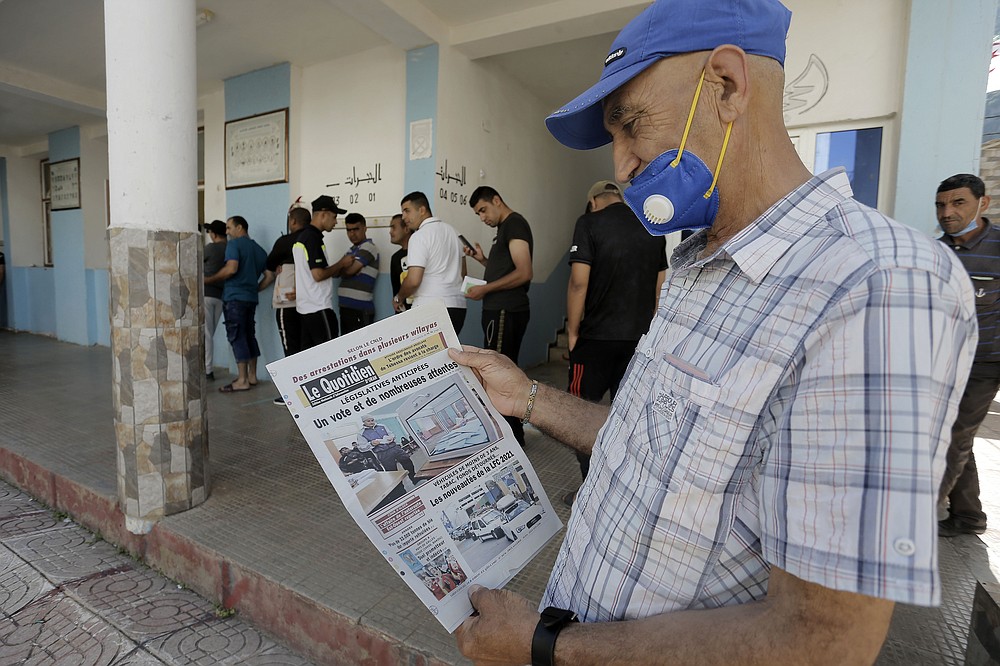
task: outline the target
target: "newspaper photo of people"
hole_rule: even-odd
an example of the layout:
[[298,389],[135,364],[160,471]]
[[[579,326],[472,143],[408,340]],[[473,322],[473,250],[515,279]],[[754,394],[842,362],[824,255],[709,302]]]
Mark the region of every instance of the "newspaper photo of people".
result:
[[459,587],[468,577],[458,560],[452,553],[451,549],[447,548],[429,560],[422,560],[411,550],[407,550],[400,553],[400,557],[409,568],[434,596],[436,600],[442,600],[447,595]]
[[430,304],[392,317],[268,365],[268,369],[300,431],[349,513],[387,562],[448,631],[454,631],[473,610],[466,591],[473,582],[493,588],[504,586],[563,527],[527,458],[504,419],[496,412],[473,372],[451,360],[447,349],[461,347],[442,304]]
[[358,423],[347,422],[334,428],[324,441],[368,514],[375,513],[423,483],[500,439],[499,427],[476,392],[461,375],[451,375],[416,393],[379,407],[377,411],[364,414]]

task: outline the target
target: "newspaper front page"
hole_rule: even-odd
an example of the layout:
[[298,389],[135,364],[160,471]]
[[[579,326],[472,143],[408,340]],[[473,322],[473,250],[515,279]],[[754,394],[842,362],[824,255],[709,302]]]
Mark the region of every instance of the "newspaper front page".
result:
[[383,557],[450,633],[473,611],[467,589],[474,582],[494,589],[507,583],[563,527],[528,460],[473,373],[449,359],[447,348],[461,348],[444,305],[433,304],[399,314],[267,366],[298,427],[347,509]]

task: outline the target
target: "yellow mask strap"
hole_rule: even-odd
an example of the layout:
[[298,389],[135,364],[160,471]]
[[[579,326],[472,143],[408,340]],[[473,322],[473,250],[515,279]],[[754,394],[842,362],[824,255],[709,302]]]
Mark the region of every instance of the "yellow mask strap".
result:
[[676,168],[680,161],[683,154],[690,129],[692,124],[693,118],[700,95],[704,80],[705,73],[703,69],[700,77],[692,103],[689,112],[676,158],[670,163],[670,167]]
[[703,196],[706,199],[710,198],[714,190],[718,180],[724,156],[726,152],[732,129],[732,120],[727,126],[720,154],[714,173],[713,180],[709,189]]
[[[686,143],[693,120],[694,115],[703,85],[705,74],[704,69],[701,74],[689,112],[676,158],[670,164],[670,168],[676,168],[680,162],[684,152]],[[716,167],[714,171],[713,180],[709,189],[702,196],[706,199],[710,198],[716,186],[724,156],[726,152],[732,129],[732,121],[727,126],[722,147]]]

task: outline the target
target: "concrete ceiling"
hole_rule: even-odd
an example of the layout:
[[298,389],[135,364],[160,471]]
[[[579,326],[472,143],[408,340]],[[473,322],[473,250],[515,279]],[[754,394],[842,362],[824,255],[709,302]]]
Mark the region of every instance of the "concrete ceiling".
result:
[[[504,0],[313,0],[197,0],[197,8],[212,11],[214,18],[197,29],[198,90],[201,95],[222,87],[224,79],[285,61],[303,67],[388,44],[407,50],[435,42],[453,47],[473,59],[489,59],[554,108],[594,82],[616,31],[649,4],[649,0]],[[102,0],[0,0],[0,147],[23,153],[33,150],[50,132],[74,125],[101,125],[105,112],[104,7]]]

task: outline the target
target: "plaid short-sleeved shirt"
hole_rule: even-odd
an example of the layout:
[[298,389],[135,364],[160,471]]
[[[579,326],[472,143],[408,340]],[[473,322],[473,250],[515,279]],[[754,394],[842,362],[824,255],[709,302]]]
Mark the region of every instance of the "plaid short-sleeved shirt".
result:
[[765,597],[770,566],[829,588],[915,604],[939,604],[935,504],[950,430],[975,350],[977,335],[973,294],[963,266],[940,244],[851,199],[848,178],[838,169],[809,180],[708,257],[700,258],[706,234],[697,234],[678,247],[651,329],[640,343],[595,447],[590,473],[579,495],[542,604],[572,609],[588,622],[639,618],[668,611],[740,604]]

